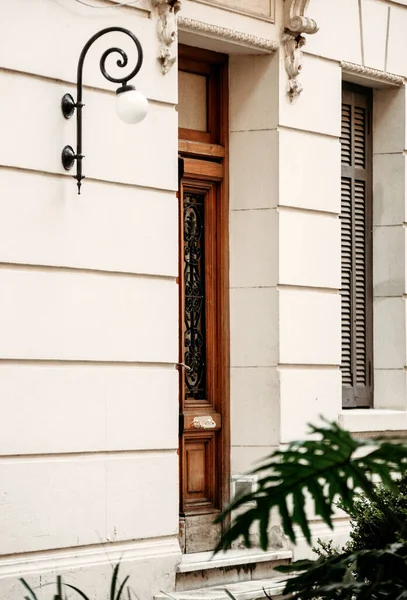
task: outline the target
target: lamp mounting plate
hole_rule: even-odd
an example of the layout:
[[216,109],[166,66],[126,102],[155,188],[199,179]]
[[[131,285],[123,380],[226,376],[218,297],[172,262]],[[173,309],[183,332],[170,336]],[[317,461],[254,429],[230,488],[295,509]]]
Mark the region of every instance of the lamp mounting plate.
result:
[[61,106],[62,112],[65,118],[68,119],[72,116],[75,110],[76,106],[75,102],[71,94],[67,93],[62,97],[61,104]]
[[76,155],[73,149],[70,145],[67,145],[63,148],[61,157],[63,166],[65,170],[70,170],[73,166],[76,159]]

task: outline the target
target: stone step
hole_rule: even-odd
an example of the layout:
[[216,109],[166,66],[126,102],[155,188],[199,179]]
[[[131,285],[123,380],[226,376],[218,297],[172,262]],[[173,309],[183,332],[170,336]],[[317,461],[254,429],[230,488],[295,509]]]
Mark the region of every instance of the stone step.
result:
[[226,587],[230,584],[269,579],[279,574],[274,570],[277,565],[288,564],[292,559],[292,551],[279,549],[264,552],[259,549],[237,549],[219,553],[214,556],[212,552],[206,552],[183,555],[182,560],[177,570],[175,588],[176,593],[222,585]]
[[277,577],[241,582],[198,589],[188,590],[173,593],[168,595],[163,593],[155,596],[154,600],[169,600],[169,596],[175,600],[231,600],[226,591],[226,589],[238,600],[259,600],[266,597],[266,593],[275,600],[283,599],[282,592],[284,588],[284,579],[281,575]]

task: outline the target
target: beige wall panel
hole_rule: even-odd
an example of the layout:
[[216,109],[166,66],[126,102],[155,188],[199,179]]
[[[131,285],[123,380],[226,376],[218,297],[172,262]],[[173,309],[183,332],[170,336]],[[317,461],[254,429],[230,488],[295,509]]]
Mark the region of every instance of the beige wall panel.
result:
[[406,365],[406,315],[405,300],[400,297],[396,298],[374,298],[374,358],[375,368],[380,369],[403,369]]
[[374,95],[373,128],[373,148],[374,154],[393,153],[399,153],[404,151],[407,147],[406,137],[407,133],[406,118],[406,102],[407,98],[405,85],[399,88],[387,90],[375,90]]
[[278,200],[278,132],[274,130],[266,130],[262,131],[253,131],[231,132],[230,137],[229,157],[230,181],[230,205],[232,210],[244,209],[269,208],[277,206]]
[[374,369],[374,405],[376,409],[399,410],[407,411],[407,375],[404,369]]
[[2,268],[0,272],[0,329],[2,333],[0,344],[0,358],[117,361],[176,362],[178,355],[178,291],[175,282],[168,280],[83,273],[31,270],[16,270]]
[[281,438],[281,443],[286,443],[298,439],[303,439],[308,431],[308,424],[320,425],[320,416],[335,422],[342,407],[342,392],[341,373],[338,367],[328,370],[280,369],[279,373],[280,381]]
[[287,95],[287,76],[283,64],[281,64],[281,81],[279,86],[280,100],[280,125],[288,127],[316,132],[339,137],[341,132],[341,96],[342,72],[339,64],[309,55],[305,55],[300,77],[304,88],[298,102],[291,103]]
[[232,446],[231,451],[231,470],[232,474],[244,474],[259,466],[259,462],[261,461],[271,454],[272,451],[276,450],[279,446],[265,446],[258,445],[254,446]]
[[269,210],[252,210],[232,211],[230,218],[230,287],[254,287],[275,286],[277,282],[277,256],[278,244],[277,215],[275,209]]
[[279,362],[285,364],[318,364],[339,365],[341,358],[340,305],[340,295],[335,293],[326,293],[318,291],[284,289],[279,291],[280,345],[280,355]]
[[230,60],[229,82],[230,88],[230,132],[272,129],[277,128],[278,110],[278,54],[271,56],[232,56]]
[[238,446],[277,445],[279,441],[279,391],[278,374],[275,368],[231,368],[231,446]]
[[[279,13],[278,2],[276,8],[276,24],[274,24],[268,19],[254,18],[246,14],[224,9],[216,6],[203,3],[199,1],[185,1],[182,6],[182,16],[213,25],[229,29],[234,31],[278,41],[281,34],[281,28],[282,22]],[[231,53],[240,52],[247,52],[243,42],[242,47],[235,43],[231,48]],[[247,4],[253,5],[251,0],[243,0]],[[230,0],[237,3],[243,1],[241,0]],[[201,38],[201,41],[206,42],[206,38]],[[215,2],[219,2],[223,0],[215,0]],[[276,0],[272,0],[274,5]]]
[[[143,48],[143,66],[134,80],[136,87],[150,98],[175,103],[177,96],[177,88],[176,69],[172,69],[164,78],[158,62],[158,44],[155,19],[148,19],[148,11],[142,12],[136,9],[94,9],[69,0],[50,1],[46,0],[14,0],[0,6],[0,45],[1,67],[44,76],[76,84],[77,65],[80,53],[86,42],[97,32],[106,27],[117,26],[128,28],[139,38]],[[119,86],[106,80],[100,72],[99,63],[101,56],[106,49],[116,46],[123,48],[128,54],[129,62],[127,69],[118,68],[115,63],[115,54],[108,64],[111,74],[118,77],[131,72],[137,62],[137,52],[134,44],[126,35],[113,33],[104,36],[92,45],[85,60],[84,67],[84,85],[100,87],[113,91]],[[150,9],[152,4],[147,0],[141,0],[137,6]]]
[[177,453],[173,452],[166,455],[157,454],[147,458],[141,456],[107,461],[106,466],[107,532],[116,532],[117,539],[137,539],[178,534],[179,524],[178,471],[179,467]]
[[375,0],[362,0],[361,8],[362,10],[362,23],[363,43],[364,65],[373,68],[380,70],[386,70],[385,61],[386,51],[388,14],[389,8],[386,3]]
[[[2,515],[2,526],[0,540],[0,554],[4,554],[105,543],[109,541],[128,540],[176,534],[178,524],[178,512],[177,457],[175,452],[163,454],[144,454],[129,456],[73,458],[67,457],[52,460],[42,459],[0,459],[1,481],[0,507]],[[163,490],[165,490],[165,503],[163,499]]]
[[7,416],[0,420],[0,454],[46,454],[76,452],[116,451],[142,449],[169,449],[178,447],[178,374],[175,370],[151,368],[147,369],[132,366],[40,365],[16,365],[2,364],[0,368],[0,413]]
[[314,35],[307,36],[307,44],[306,48],[307,52],[326,57],[338,60],[343,60],[353,62],[358,64],[362,64],[361,41],[361,37],[358,2],[354,0],[312,0],[307,13],[308,16],[316,20],[320,30]]
[[[137,125],[127,125],[118,118],[115,108],[115,95],[102,92],[88,91],[84,94],[83,125],[83,152],[85,156],[83,170],[86,177],[173,190],[177,190],[177,114],[173,107],[151,103],[149,113],[144,121]],[[70,91],[64,86],[29,77],[0,73],[0,86],[3,91],[0,124],[3,139],[7,139],[7,144],[0,145],[0,164],[5,165],[66,174],[62,166],[60,156],[64,144],[76,145],[75,119],[66,120],[61,113],[60,105],[63,92]],[[27,96],[36,108],[35,116],[27,107]],[[86,194],[86,179],[83,185],[83,194]],[[69,176],[70,180],[74,188],[76,183]]]
[[274,16],[274,0],[201,0],[202,2],[222,8],[226,10],[234,10],[254,16],[272,19]]
[[[336,213],[340,213],[340,187],[341,169],[340,146],[339,140],[330,137],[285,129],[280,129],[279,134],[280,145],[279,150],[280,193],[279,200],[280,205],[300,207]],[[339,105],[336,97],[335,105]]]
[[406,286],[406,243],[405,241],[406,231],[402,225],[398,226],[373,227],[373,274],[374,296],[394,296],[401,295],[405,292]]
[[405,198],[407,197],[406,158],[402,153],[397,154],[375,154],[373,158],[373,215],[374,225],[401,225],[407,218]]
[[277,293],[275,288],[236,288],[230,290],[231,332],[231,367],[246,366],[274,366],[277,360],[278,340],[277,319]]
[[[53,598],[56,591],[56,583],[57,575],[63,575],[63,581],[85,591],[89,598],[108,598],[113,566],[120,561],[120,580],[129,575],[128,583],[137,594],[137,599],[146,600],[163,591],[172,592],[174,583],[176,569],[181,557],[177,536],[164,538],[141,540],[89,547],[46,551],[40,553],[17,555],[0,558],[0,597],[9,600],[18,600],[26,595],[26,590],[18,578],[24,577],[40,599]],[[75,594],[67,594],[67,598],[75,598]]]
[[[402,293],[407,294],[407,238],[406,240],[407,233],[407,229],[406,224],[404,224],[401,231],[398,235],[399,244],[396,245],[396,241],[387,241],[392,251],[397,254],[397,259],[395,256],[394,258],[399,268],[398,270],[396,265],[394,268],[395,270],[394,278],[395,277],[399,276],[402,280],[399,282],[403,284]],[[390,255],[389,261],[393,259],[393,255]],[[399,232],[399,228],[396,229]]]
[[340,221],[337,217],[279,209],[279,284],[285,284],[335,288],[340,288],[341,284],[341,238]]
[[406,76],[407,76],[407,66],[405,58],[407,54],[407,38],[406,34],[407,24],[407,11],[405,7],[401,7],[391,6],[389,29],[388,51],[387,60],[387,71]]
[[178,209],[175,194],[123,186],[109,185],[85,180],[83,194],[78,197],[76,186],[71,178],[46,177],[42,175],[0,168],[0,258],[0,262],[62,266],[144,274],[178,275],[178,257],[176,240],[178,233]]

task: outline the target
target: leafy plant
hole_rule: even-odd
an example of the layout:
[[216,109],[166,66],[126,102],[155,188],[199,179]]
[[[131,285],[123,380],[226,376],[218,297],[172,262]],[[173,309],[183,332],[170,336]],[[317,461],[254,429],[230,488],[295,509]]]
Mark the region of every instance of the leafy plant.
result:
[[324,541],[319,538],[317,540],[317,546],[312,548],[313,552],[314,552],[320,557],[333,556],[331,555],[336,554],[341,550],[333,546],[333,540]]
[[304,600],[324,598],[346,600],[407,600],[407,545],[395,544],[385,549],[363,550],[354,553],[350,552],[338,553],[313,561],[309,560],[297,561],[289,567],[278,567],[281,572],[300,572],[294,577],[288,579],[283,594],[291,594]]
[[[407,475],[403,475],[401,479],[395,482],[397,487],[396,492],[381,485],[376,485],[375,494],[381,504],[387,507],[386,512],[375,502],[363,495],[357,496],[351,509],[347,511],[351,519],[350,541],[347,545],[347,549],[354,551],[365,549],[384,548],[388,545],[398,542],[407,542],[407,534],[389,522],[388,512],[392,512],[395,517],[392,521],[407,522]],[[344,508],[340,501],[337,506]]]
[[[401,532],[401,540],[406,534],[406,521],[388,507],[385,496],[376,493],[376,481],[385,489],[397,494],[397,484],[393,478],[404,473],[407,463],[407,445],[390,442],[386,439],[368,440],[357,440],[335,423],[327,423],[320,427],[311,426],[312,439],[301,442],[292,442],[286,449],[274,451],[262,465],[253,471],[259,477],[257,490],[235,499],[217,520],[225,521],[226,517],[232,516],[231,522],[220,541],[217,550],[229,548],[234,540],[242,536],[246,545],[251,546],[250,532],[254,523],[259,527],[261,548],[266,549],[268,544],[268,530],[270,510],[278,509],[284,532],[294,543],[299,530],[311,544],[311,532],[305,506],[307,496],[313,500],[315,513],[332,529],[335,503],[340,499],[342,507],[351,515],[355,499],[361,491],[385,516],[390,527]],[[384,548],[360,549],[356,551],[333,552],[314,561],[298,561],[287,567],[280,567],[281,572],[298,573],[287,580],[284,594],[292,594],[304,600],[314,598],[398,600],[407,599],[407,544],[401,543]],[[246,508],[249,501],[252,505]]]
[[[114,567],[110,587],[110,591],[109,600],[122,600],[125,589],[127,592],[127,596],[128,600],[131,600],[131,590],[129,586],[125,588],[130,576],[126,576],[122,582],[119,581],[119,573],[120,563],[117,563]],[[57,576],[56,585],[57,590],[53,597],[53,600],[66,600],[66,596],[62,593],[64,587],[74,591],[83,600],[90,600],[89,596],[88,596],[76,586],[63,582],[61,575]],[[24,596],[24,600],[38,600],[36,593],[23,577],[20,580],[28,594]]]

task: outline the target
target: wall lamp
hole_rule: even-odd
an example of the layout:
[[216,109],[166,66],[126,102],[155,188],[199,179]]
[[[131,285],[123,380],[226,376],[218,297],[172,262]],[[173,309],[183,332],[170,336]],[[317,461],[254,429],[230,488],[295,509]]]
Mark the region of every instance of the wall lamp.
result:
[[77,92],[76,103],[70,93],[65,94],[62,99],[61,106],[64,117],[68,119],[73,115],[76,108],[76,153],[70,144],[64,147],[62,153],[62,163],[65,170],[71,170],[76,160],[76,173],[74,177],[77,181],[78,194],[80,194],[82,180],[84,176],[82,172],[82,163],[84,156],[82,152],[82,110],[84,106],[82,99],[83,62],[89,49],[96,40],[105,34],[113,32],[123,33],[132,39],[136,46],[138,55],[136,66],[130,74],[122,77],[112,77],[106,70],[106,60],[113,52],[120,55],[116,63],[119,68],[127,67],[128,61],[127,55],[122,49],[115,47],[107,49],[102,55],[100,61],[100,70],[104,77],[111,82],[122,84],[116,91],[116,108],[118,116],[126,123],[134,124],[144,120],[148,110],[148,101],[135,87],[127,83],[140,71],[143,60],[143,53],[141,45],[137,37],[129,30],[119,27],[110,27],[102,30],[91,37],[82,50],[79,58],[77,70]]

